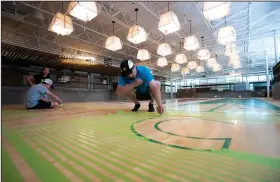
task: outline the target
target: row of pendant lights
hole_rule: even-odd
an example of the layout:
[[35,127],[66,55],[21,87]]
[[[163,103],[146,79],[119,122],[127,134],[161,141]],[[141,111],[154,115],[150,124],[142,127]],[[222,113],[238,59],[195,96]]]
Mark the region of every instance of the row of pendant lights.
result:
[[[237,54],[233,47],[236,46],[233,42],[237,41],[236,40],[236,33],[234,27],[230,26],[226,26],[219,29],[217,38],[219,43],[226,46],[225,49],[225,55],[226,51],[234,53],[228,53],[230,57],[230,64],[235,68],[240,68],[240,62],[238,62],[239,58]],[[230,3],[226,2],[204,2],[203,14],[207,20],[211,21],[217,19],[227,16],[231,12],[229,7]],[[214,72],[219,71],[222,69],[221,65],[217,62],[217,58],[211,58],[210,52],[207,48],[203,48],[198,51],[197,58],[203,61],[207,61],[207,64]],[[199,44],[196,36],[190,35],[190,36],[185,38],[184,44],[184,48],[189,51],[194,51],[199,48]],[[203,72],[205,68],[201,65],[197,66],[196,61],[190,61],[187,67],[182,69],[182,74],[189,73],[189,70],[196,69],[197,72]],[[180,70],[179,67],[180,67],[177,63],[173,63],[171,67],[171,71],[175,72]],[[166,64],[159,64],[160,58],[158,61],[158,65],[168,65]],[[203,38],[202,43],[203,45]],[[190,33],[191,34],[191,30]]]
[[[90,21],[98,15],[97,4],[94,2],[80,2],[74,1],[69,4],[67,11],[70,15],[79,19],[82,21],[86,22]],[[61,35],[70,35],[73,31],[73,26],[71,17],[70,17],[65,14],[58,12],[54,17],[49,27],[49,30]],[[204,4],[203,13],[206,18],[211,21],[228,15],[230,11],[228,2],[205,2]],[[165,35],[173,33],[177,31],[181,28],[177,17],[175,13],[169,10],[169,3],[168,5],[168,11],[160,16],[160,20],[158,24],[158,29]],[[136,24],[130,27],[127,37],[127,40],[135,44],[139,44],[147,40],[148,36],[145,30],[137,24],[137,13],[138,9],[135,9],[136,13]],[[218,37],[219,44],[228,45],[236,40],[236,34],[234,28],[231,26],[226,26],[218,30]],[[158,46],[157,54],[161,56],[158,60],[158,66],[165,67],[168,63],[165,56],[172,54],[171,46],[167,43],[163,43]],[[113,35],[107,38],[105,45],[105,48],[114,51],[122,49],[122,44],[121,39],[114,35],[114,21],[113,24]],[[184,38],[183,47],[188,51],[194,51],[198,49],[199,45],[197,37],[191,34],[191,29],[190,32],[190,36]],[[147,49],[138,49],[137,58],[142,61],[150,59],[150,55]],[[204,48],[198,51],[198,59],[206,61],[206,60],[210,59],[210,53],[208,49]],[[186,55],[181,53],[176,55],[175,62],[178,64],[183,64],[187,62]],[[203,67],[197,66],[194,61],[190,61],[188,68],[193,69],[197,68],[198,72],[204,71]],[[235,56],[231,60],[230,64],[238,67],[237,61],[239,57]],[[217,68],[214,70],[219,70],[220,66],[215,66],[211,66]]]
[[[207,20],[211,21],[217,19],[219,19],[226,16],[230,14],[229,3],[227,2],[204,2],[203,14]],[[218,36],[217,38],[219,43],[223,45],[227,45],[230,44],[236,40],[236,34],[234,28],[231,26],[226,26],[218,30]],[[221,65],[217,62],[217,58],[211,58],[211,56],[210,52],[207,48],[203,48],[198,51],[197,59],[204,61],[207,61],[207,65],[215,72],[221,70]],[[190,36],[185,38],[184,47],[186,50],[193,51],[197,50],[199,48],[199,44],[196,36],[190,35]],[[191,70],[196,69],[196,72],[203,72],[205,68],[201,65],[197,65],[195,61],[190,61],[187,66],[188,67],[182,68],[181,73],[184,74],[188,74],[190,69]],[[179,71],[179,65],[176,64],[178,63],[173,63],[171,67],[171,71],[176,72],[174,71]],[[203,36],[202,38],[202,47],[203,45]],[[191,35],[191,30],[190,33]]]

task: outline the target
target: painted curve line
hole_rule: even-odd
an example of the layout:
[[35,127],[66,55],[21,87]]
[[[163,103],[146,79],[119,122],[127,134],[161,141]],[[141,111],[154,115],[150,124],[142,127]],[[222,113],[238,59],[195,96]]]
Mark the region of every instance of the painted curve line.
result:
[[[209,149],[198,149],[187,147],[180,146],[171,144],[167,144],[153,139],[147,137],[139,133],[135,130],[135,125],[138,123],[146,121],[152,119],[159,118],[161,117],[153,117],[151,118],[143,119],[136,122],[131,125],[130,128],[131,132],[137,136],[147,141],[157,144],[165,145],[168,146],[180,149],[188,150],[199,151],[205,151],[210,152],[213,150]],[[220,149],[228,149],[230,145],[231,141],[231,138],[214,138],[211,140],[225,140],[223,147]],[[169,120],[163,120],[165,121],[161,121],[155,124],[154,126],[158,131],[165,132],[158,129],[155,127],[162,122],[167,121]],[[186,136],[182,136],[184,137],[188,137],[194,139],[210,139],[208,138],[202,138]],[[173,133],[172,135],[174,135]]]

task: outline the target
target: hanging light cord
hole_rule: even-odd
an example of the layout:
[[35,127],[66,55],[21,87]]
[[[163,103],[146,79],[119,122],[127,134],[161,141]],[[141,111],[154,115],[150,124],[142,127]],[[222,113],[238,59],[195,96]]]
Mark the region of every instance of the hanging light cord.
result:
[[136,25],[137,23],[137,14],[138,8],[135,9],[136,15]]
[[190,26],[190,37],[191,35],[191,20],[189,20]]
[[114,25],[115,21],[112,21],[113,25],[113,37],[114,35]]

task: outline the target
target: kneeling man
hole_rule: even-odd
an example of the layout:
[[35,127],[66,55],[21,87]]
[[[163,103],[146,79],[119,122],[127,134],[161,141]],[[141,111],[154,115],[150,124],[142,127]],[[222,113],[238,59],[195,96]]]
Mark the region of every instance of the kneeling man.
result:
[[164,110],[161,99],[160,83],[159,81],[155,81],[153,76],[149,68],[145,66],[135,66],[131,60],[124,60],[120,65],[121,72],[121,76],[119,77],[118,86],[116,91],[118,96],[123,96],[127,98],[135,103],[135,105],[132,111],[137,111],[140,107],[139,99],[140,100],[150,100],[148,112],[153,112],[155,111],[153,106],[154,102],[154,98],[158,107],[157,108],[158,113],[163,114]]
[[[51,92],[49,90],[52,84],[53,84],[52,80],[48,79],[44,79],[41,84],[38,84],[33,86],[28,90],[26,100],[25,105],[27,109],[48,109],[53,108],[57,106],[63,102],[55,95]],[[48,95],[54,98],[57,102],[53,102],[49,100],[48,99]]]

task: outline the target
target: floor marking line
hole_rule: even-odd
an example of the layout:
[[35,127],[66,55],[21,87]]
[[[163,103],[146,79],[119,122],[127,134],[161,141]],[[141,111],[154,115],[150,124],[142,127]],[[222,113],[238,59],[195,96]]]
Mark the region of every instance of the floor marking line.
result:
[[20,173],[24,181],[40,182],[41,181],[36,175],[34,172],[29,166],[25,160],[21,157],[20,153],[18,153],[11,143],[2,135],[2,143],[5,149],[9,154],[13,162]]
[[[24,138],[22,139],[26,142],[36,150],[47,160],[52,163],[55,167],[56,168],[62,173],[66,176],[72,181],[74,182],[79,181],[77,182],[81,182],[84,180],[82,180],[67,169],[64,167],[54,159],[47,153],[40,148],[32,141],[26,138]],[[36,138],[35,140],[37,140]]]
[[[173,133],[167,132],[161,129],[160,129],[159,125],[164,122],[171,121],[169,120],[162,120],[164,121],[157,122],[154,126],[155,129],[162,132],[170,135],[182,137],[187,138],[193,139],[204,140],[224,140],[224,143],[221,149],[228,149],[230,145],[232,139],[230,138],[206,138],[198,137],[186,136],[180,135]],[[177,119],[172,119],[175,120],[179,120]]]

